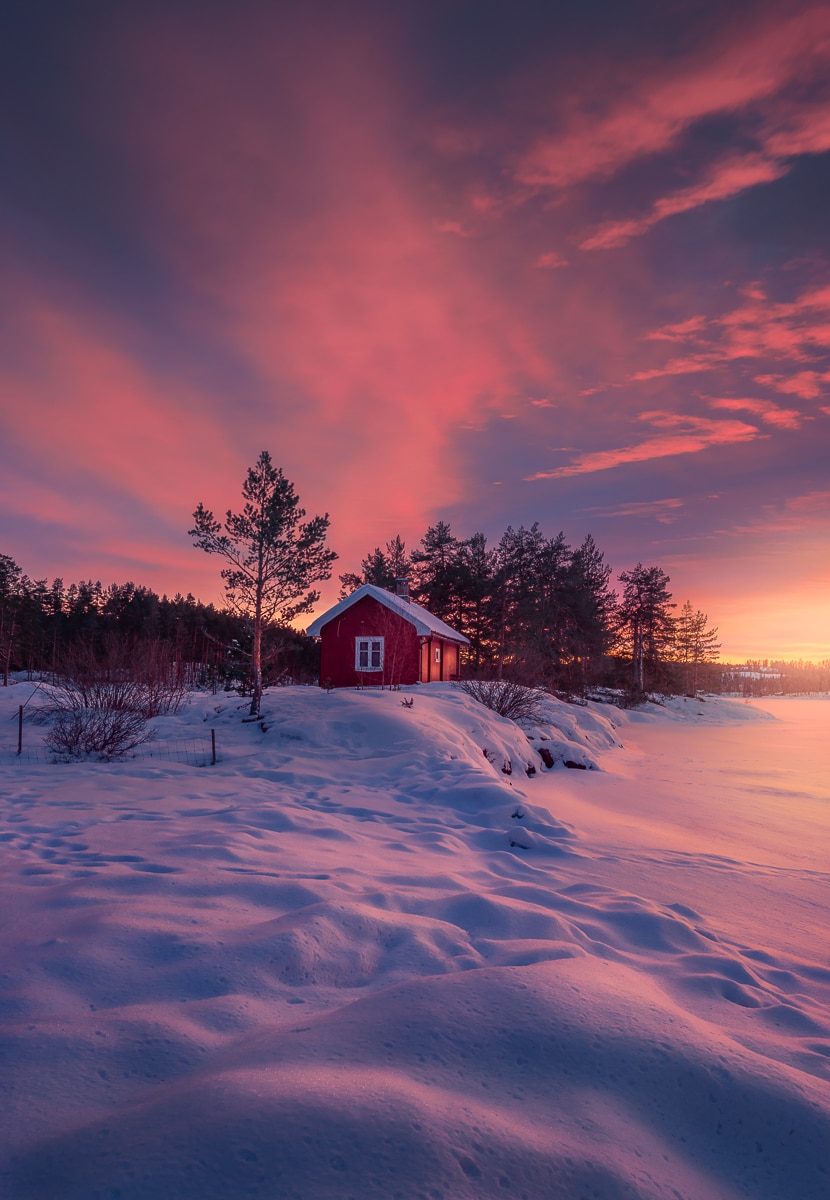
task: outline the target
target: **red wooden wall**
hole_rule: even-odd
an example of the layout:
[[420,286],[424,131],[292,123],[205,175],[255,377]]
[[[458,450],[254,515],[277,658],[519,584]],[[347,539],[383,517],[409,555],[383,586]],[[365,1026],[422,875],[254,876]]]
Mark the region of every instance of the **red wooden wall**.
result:
[[[366,596],[339,616],[326,623],[321,630],[321,658],[320,681],[322,686],[342,687],[411,685],[419,681],[426,682],[451,680],[459,678],[459,648],[457,644],[432,637],[422,643],[413,625],[370,596]],[[384,637],[384,665],[382,671],[358,672],[355,667],[355,648],[356,638]]]
[[[412,625],[370,596],[366,596],[322,627],[320,683],[324,686],[330,680],[330,686],[339,687],[410,685],[419,681],[419,636]],[[355,670],[355,644],[358,637],[384,637],[384,670],[359,673]]]

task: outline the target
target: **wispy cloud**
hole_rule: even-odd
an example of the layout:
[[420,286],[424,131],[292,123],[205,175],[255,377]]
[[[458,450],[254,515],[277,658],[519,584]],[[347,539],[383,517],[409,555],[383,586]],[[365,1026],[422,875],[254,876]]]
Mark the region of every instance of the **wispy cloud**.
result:
[[722,360],[715,352],[707,353],[693,354],[670,359],[660,366],[641,369],[635,372],[629,377],[632,382],[644,382],[667,376],[680,376],[710,370]]
[[830,392],[830,371],[820,372],[808,370],[789,375],[766,374],[754,376],[756,382],[760,383],[784,394],[797,396],[806,400],[816,399]]
[[537,267],[543,269],[559,269],[567,266],[569,261],[556,252],[548,252],[542,254],[538,259],[536,263]]
[[737,421],[720,421],[694,416],[657,411],[640,414],[640,419],[666,432],[631,445],[586,453],[577,457],[571,464],[525,477],[528,481],[575,476],[608,470],[623,465],[678,455],[701,452],[712,447],[746,442],[761,436],[757,427]]
[[746,288],[744,303],[714,323],[721,326],[724,334],[721,352],[726,359],[749,357],[774,356],[801,362],[817,349],[826,350],[830,345],[830,286],[810,289],[791,302],[773,302],[759,285]]
[[639,236],[664,219],[695,209],[706,203],[731,197],[750,187],[774,181],[788,172],[790,166],[757,153],[731,157],[713,165],[702,181],[692,186],[663,196],[656,200],[648,213],[640,218],[608,222],[579,244],[582,250],[600,250],[622,246],[633,238]]
[[[750,106],[770,106],[789,84],[821,74],[830,59],[830,13],[825,6],[817,5],[783,17],[734,28],[720,44],[710,42],[665,66],[653,64],[626,72],[617,68],[615,100],[597,115],[595,104],[566,113],[562,133],[542,135],[522,158],[516,175],[526,185],[560,189],[588,179],[611,177],[630,163],[672,148],[684,131],[706,117],[744,112]],[[769,153],[782,158],[824,144],[824,109],[802,115],[797,129],[795,117],[768,132]]]
[[[602,250],[621,246],[669,217],[691,211],[707,203],[731,198],[750,188],[776,181],[789,173],[796,158],[802,155],[826,153],[830,148],[830,102],[822,99],[796,109],[785,103],[766,120],[766,128],[758,136],[758,148],[749,152],[728,155],[704,167],[701,178],[697,183],[665,194],[656,199],[648,211],[639,217],[606,222],[579,244],[582,250]],[[830,68],[830,54],[825,68]]]
[[701,332],[707,325],[707,318],[702,315],[697,315],[679,323],[666,325],[645,335],[645,340],[655,340],[682,341],[697,333]]
[[830,529],[830,490],[817,489],[800,495],[790,497],[778,504],[764,504],[756,519],[733,526],[730,532],[734,534],[761,534],[768,535],[777,533],[792,534],[809,532],[818,533]]
[[450,234],[464,238],[468,238],[473,236],[473,231],[464,226],[462,222],[455,220],[445,220],[437,223],[435,228],[441,233]]
[[670,524],[676,521],[679,511],[685,507],[685,500],[675,497],[648,501],[621,503],[611,507],[596,506],[586,507],[580,511],[604,518],[645,518],[652,517],[662,524]]
[[830,286],[808,289],[793,300],[784,302],[771,300],[760,285],[754,283],[742,289],[742,302],[721,316],[705,319],[697,316],[684,323],[660,327],[644,339],[689,344],[688,353],[674,356],[661,365],[644,368],[630,375],[632,381],[645,381],[665,376],[676,376],[708,370],[744,359],[797,363],[800,369],[792,374],[766,373],[754,375],[757,381],[767,383],[780,392],[811,398],[821,394],[820,384],[830,379],[830,372],[803,369],[803,364],[830,351]]
[[715,409],[742,412],[747,412],[760,418],[763,422],[780,428],[794,430],[799,429],[808,417],[797,410],[791,409],[785,409],[768,400],[753,398],[725,398],[709,400],[709,406]]
[[[830,9],[817,3],[785,13],[772,7],[748,23],[726,22],[668,60],[651,58],[646,45],[638,61],[603,63],[603,72],[554,108],[556,131],[538,134],[513,167],[513,179],[526,196],[541,193],[557,198],[588,183],[598,185],[642,164],[660,165],[645,185],[653,198],[636,201],[639,211],[609,218],[578,242],[582,250],[597,251],[621,246],[665,220],[786,177],[799,156],[825,153],[830,147],[830,103],[824,83],[830,69]],[[734,143],[712,142],[709,154],[695,134],[704,121],[729,122]],[[625,204],[626,190],[623,186],[605,207],[619,208],[620,197]]]

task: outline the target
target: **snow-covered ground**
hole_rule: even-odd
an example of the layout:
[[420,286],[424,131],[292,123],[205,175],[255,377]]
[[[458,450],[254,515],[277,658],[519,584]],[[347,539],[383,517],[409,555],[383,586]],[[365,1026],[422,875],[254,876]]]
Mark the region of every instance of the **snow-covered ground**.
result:
[[[826,1200],[830,1195],[829,700],[683,701],[635,713],[549,701],[547,720],[524,732],[445,684],[396,693],[284,689],[266,693],[262,723],[243,723],[245,705],[236,697],[193,696],[182,713],[155,721],[158,743],[217,731],[219,763],[207,768],[139,759],[117,764],[54,764],[0,759],[0,1195],[9,1200],[166,1200],[176,1198],[514,1200]],[[20,683],[0,693],[0,742],[15,742],[14,714],[31,687]],[[556,765],[546,771],[540,749],[549,749]],[[27,725],[28,747],[44,732]]]

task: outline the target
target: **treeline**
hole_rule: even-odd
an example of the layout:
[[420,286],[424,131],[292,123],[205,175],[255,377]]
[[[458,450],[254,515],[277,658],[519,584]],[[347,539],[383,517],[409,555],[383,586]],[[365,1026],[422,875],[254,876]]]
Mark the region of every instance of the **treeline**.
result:
[[[11,672],[59,673],[81,656],[121,663],[127,654],[163,656],[186,685],[244,686],[250,673],[251,621],[231,611],[200,603],[191,594],[168,597],[131,582],[104,586],[96,580],[65,584],[61,578],[31,580],[11,557],[0,554],[0,676],[6,685]],[[310,640],[286,627],[270,629],[264,655],[270,683],[286,676],[310,681],[316,673],[315,646]]]
[[459,540],[447,523],[439,522],[427,530],[417,547],[409,554],[400,535],[365,555],[359,572],[340,575],[342,596],[366,582],[395,591],[395,579],[408,579],[411,598],[471,639],[464,669],[467,675],[511,679],[577,695],[602,684],[635,691],[708,689],[719,681],[713,667],[720,649],[706,616],[687,602],[676,615],[668,575],[657,566],[638,566],[618,576],[619,595],[612,583],[612,569],[590,535],[578,546],[570,546],[562,533],[548,538],[535,522],[530,528],[508,529],[492,547],[481,532]]
[[[669,576],[659,567],[638,565],[612,579],[612,569],[590,535],[578,546],[570,546],[562,533],[548,538],[538,526],[509,528],[492,547],[481,532],[460,540],[446,522],[437,522],[410,553],[399,536],[366,554],[358,572],[340,575],[342,596],[367,582],[395,591],[397,579],[407,580],[411,598],[470,638],[463,669],[467,677],[508,679],[579,696],[599,686],[620,688],[635,698],[644,691],[718,691],[749,696],[830,690],[830,663],[751,661],[740,666],[720,664],[717,630],[709,627],[707,615],[686,602],[678,609],[669,590]],[[9,556],[0,554],[0,673],[7,684],[10,672],[59,673],[81,654],[120,663],[131,655],[171,663],[177,679],[187,685],[246,688],[251,685],[252,621],[246,613],[199,603],[192,595],[163,596],[131,582],[106,586],[94,581],[31,580]],[[264,631],[262,649],[263,683],[315,681],[318,671],[318,650],[314,641],[284,624],[272,621]]]
[[724,692],[750,697],[766,696],[778,694],[788,694],[830,692],[830,659],[815,663],[802,661],[765,660],[750,660],[742,664],[723,664],[721,676],[721,687]]

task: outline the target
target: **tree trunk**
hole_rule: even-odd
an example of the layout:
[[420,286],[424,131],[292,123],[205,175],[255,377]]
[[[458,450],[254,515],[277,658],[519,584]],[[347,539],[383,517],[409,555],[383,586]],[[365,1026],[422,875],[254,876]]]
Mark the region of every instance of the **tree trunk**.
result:
[[639,691],[644,691],[644,637],[641,629],[637,626],[634,630],[632,652],[633,684],[635,689]]
[[250,715],[257,718],[260,714],[262,693],[262,670],[261,659],[262,625],[261,617],[257,616],[254,621],[252,655],[252,676],[253,682]]
[[[16,622],[13,616],[8,634],[8,638],[5,650],[3,666],[3,686],[8,688],[10,679],[10,663]],[[0,626],[0,644],[2,641],[2,626]]]

